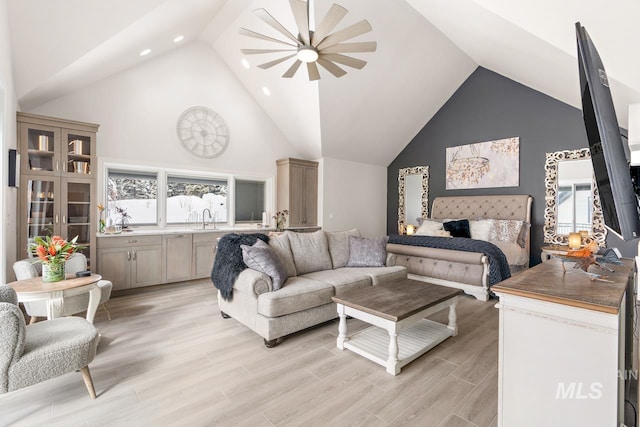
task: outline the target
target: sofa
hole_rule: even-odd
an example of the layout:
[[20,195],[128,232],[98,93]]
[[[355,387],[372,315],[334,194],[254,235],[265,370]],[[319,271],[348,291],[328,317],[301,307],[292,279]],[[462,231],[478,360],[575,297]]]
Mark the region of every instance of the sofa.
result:
[[[269,247],[285,268],[287,277],[280,289],[274,289],[274,281],[271,276],[252,268],[245,269],[238,276],[233,285],[232,299],[226,301],[218,292],[218,301],[222,316],[226,318],[230,317],[240,322],[264,338],[265,345],[270,348],[278,344],[284,336],[337,318],[337,308],[331,297],[355,289],[364,288],[407,278],[407,269],[403,266],[386,266],[386,238],[374,239],[363,239],[357,229],[340,232],[326,232],[322,230],[311,233],[298,233],[287,231],[269,239]],[[382,263],[370,262],[353,248],[357,242],[358,249],[377,244],[382,247]]]

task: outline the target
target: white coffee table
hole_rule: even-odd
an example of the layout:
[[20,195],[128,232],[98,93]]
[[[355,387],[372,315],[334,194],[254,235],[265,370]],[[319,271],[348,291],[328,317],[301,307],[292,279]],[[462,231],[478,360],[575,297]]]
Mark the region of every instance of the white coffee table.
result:
[[[456,303],[461,290],[408,279],[404,279],[387,284],[347,292],[332,298],[336,302],[339,316],[339,334],[337,340],[337,347],[342,350],[346,348],[385,367],[388,374],[398,375],[402,367],[419,357],[449,337],[457,335]],[[374,325],[350,336],[347,335],[347,315]],[[446,325],[426,319],[426,317],[449,307],[448,324]]]

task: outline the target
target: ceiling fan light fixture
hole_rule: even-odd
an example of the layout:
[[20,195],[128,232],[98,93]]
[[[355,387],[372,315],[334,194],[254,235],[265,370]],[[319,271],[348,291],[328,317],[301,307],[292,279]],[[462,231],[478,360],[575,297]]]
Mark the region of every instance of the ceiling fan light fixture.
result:
[[297,49],[296,58],[304,63],[311,63],[317,61],[319,56],[317,51],[314,47],[310,46],[302,46]]

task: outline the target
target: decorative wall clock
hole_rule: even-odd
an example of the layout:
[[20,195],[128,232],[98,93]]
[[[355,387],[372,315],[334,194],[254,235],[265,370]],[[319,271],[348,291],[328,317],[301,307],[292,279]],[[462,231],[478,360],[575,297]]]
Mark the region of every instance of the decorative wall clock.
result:
[[229,134],[228,129],[223,119],[214,111],[206,107],[198,106],[186,109],[180,116],[177,122],[177,135],[182,145],[191,153],[196,156],[203,158],[214,158],[220,156],[227,148],[229,141]]

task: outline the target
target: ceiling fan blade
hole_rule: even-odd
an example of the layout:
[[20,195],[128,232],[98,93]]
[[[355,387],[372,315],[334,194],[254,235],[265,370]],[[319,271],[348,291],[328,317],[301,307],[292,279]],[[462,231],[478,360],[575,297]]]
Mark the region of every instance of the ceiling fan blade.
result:
[[343,7],[336,4],[333,4],[327,13],[322,20],[318,25],[311,39],[311,43],[314,47],[323,40],[339,23],[346,15],[348,11]]
[[363,20],[359,22],[334,33],[328,36],[315,47],[319,50],[327,47],[332,46],[341,42],[358,36],[366,33],[372,31],[372,27],[367,20]]
[[368,63],[366,61],[351,57],[339,54],[331,53],[329,54],[321,54],[320,57],[330,61],[348,66],[352,68],[361,69]]
[[309,20],[307,2],[300,0],[290,0],[290,4],[297,27],[299,32],[299,36],[302,41],[305,45],[310,45],[309,28]]
[[307,63],[307,69],[310,82],[311,81],[315,81],[321,79],[320,74],[317,66],[315,62],[309,62],[311,63]]
[[295,54],[293,54],[266,63],[258,65],[258,67],[262,69],[266,69],[270,68],[287,60],[295,56]]
[[375,52],[377,46],[377,42],[355,42],[353,43],[341,43],[322,49],[322,53],[347,53],[370,52]]
[[298,45],[295,45],[287,42],[258,33],[244,28],[240,28],[239,33],[240,34],[246,36],[264,40],[277,43],[286,45],[294,47]]
[[246,55],[259,54],[263,54],[281,52],[288,52],[295,51],[295,49],[241,49],[241,52]]
[[282,76],[284,78],[292,78],[295,74],[299,68],[302,63],[300,60],[296,60],[293,64]]
[[302,45],[302,43],[283,26],[271,15],[264,9],[260,8],[255,10],[254,13],[262,20],[269,25],[294,42],[298,45]]
[[332,62],[324,58],[320,57],[317,61],[319,64],[336,77],[341,77],[346,74],[346,71],[341,68]]

